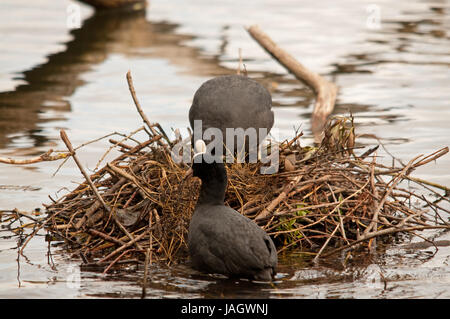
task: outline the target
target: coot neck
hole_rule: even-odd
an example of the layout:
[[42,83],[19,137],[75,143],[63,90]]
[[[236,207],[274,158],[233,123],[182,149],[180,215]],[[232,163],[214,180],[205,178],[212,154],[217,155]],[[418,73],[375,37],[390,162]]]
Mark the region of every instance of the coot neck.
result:
[[202,179],[202,181],[199,198],[197,204],[201,204],[220,205],[224,203],[225,194],[227,183],[227,179],[226,176],[223,180],[213,179]]

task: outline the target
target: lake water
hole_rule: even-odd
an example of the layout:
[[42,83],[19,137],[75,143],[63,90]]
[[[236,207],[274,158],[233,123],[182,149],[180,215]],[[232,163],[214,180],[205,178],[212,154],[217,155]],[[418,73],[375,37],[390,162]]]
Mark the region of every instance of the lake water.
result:
[[[131,70],[139,99],[148,117],[160,123],[168,131],[179,127],[184,134],[188,125],[187,113],[195,90],[206,80],[216,75],[236,73],[240,48],[247,73],[271,91],[274,103],[275,123],[281,138],[291,136],[298,127],[304,131],[303,145],[311,143],[310,119],[314,98],[313,94],[262,50],[246,32],[245,27],[256,23],[281,46],[309,68],[320,73],[339,86],[339,95],[334,114],[355,115],[357,134],[375,135],[396,158],[406,162],[418,154],[427,154],[450,144],[450,3],[444,0],[384,1],[341,0],[305,1],[283,0],[261,1],[172,1],[152,0],[146,12],[114,14],[95,14],[91,8],[71,1],[35,0],[2,0],[0,9],[0,157],[28,158],[52,149],[65,150],[58,131],[64,128],[75,146],[113,132],[129,133],[142,125],[128,91],[125,74]],[[375,256],[362,256],[343,268],[338,258],[314,266],[303,256],[281,256],[280,274],[275,287],[220,279],[196,274],[183,265],[174,267],[153,267],[148,297],[206,297],[397,298],[450,298],[450,247],[443,245],[433,257],[434,248],[410,249],[402,243],[387,248]],[[56,248],[52,248],[54,265],[48,263],[47,246],[43,236],[34,237],[25,250],[26,258],[17,256],[17,236],[0,229],[0,297],[55,298],[140,297],[141,289],[137,281],[143,274],[142,268],[130,268],[129,274],[103,275],[90,271],[79,271],[78,262]],[[51,162],[25,166],[0,165],[0,210],[18,209],[29,211],[73,188],[82,180],[78,170],[70,160],[53,176],[60,163]],[[418,169],[413,176],[450,186],[450,155]],[[104,140],[82,148],[78,153],[86,167],[93,169],[109,144]],[[421,235],[442,240],[450,240],[449,233],[428,232]],[[79,8],[82,28],[75,28],[73,15]],[[378,140],[365,137],[359,140],[366,145],[376,145]],[[80,286],[71,281],[80,274]],[[380,150],[379,155],[390,158]]]

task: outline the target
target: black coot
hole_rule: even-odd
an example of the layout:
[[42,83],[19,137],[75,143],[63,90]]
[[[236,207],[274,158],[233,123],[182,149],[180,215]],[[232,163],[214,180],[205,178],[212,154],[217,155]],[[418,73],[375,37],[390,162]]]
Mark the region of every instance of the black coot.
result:
[[[239,75],[228,75],[217,77],[209,80],[202,84],[196,92],[194,96],[192,105],[189,111],[189,119],[191,127],[195,133],[194,120],[202,120],[202,137],[205,130],[211,127],[220,129],[225,143],[226,132],[226,128],[241,128],[245,130],[249,128],[255,128],[259,136],[259,128],[265,128],[268,134],[273,126],[274,120],[274,115],[271,109],[272,101],[271,96],[267,89],[257,82],[245,76]],[[195,140],[202,139],[208,142],[208,139],[193,136],[193,145]],[[257,144],[259,145],[266,135],[258,137]],[[234,149],[234,154],[239,146],[235,138]]]
[[[189,227],[188,244],[191,260],[194,268],[209,273],[219,273],[234,277],[239,277],[267,281],[273,280],[277,263],[277,253],[273,242],[266,232],[251,220],[229,207],[224,205],[224,199],[227,182],[227,174],[223,163],[211,162],[211,156],[204,153],[195,155],[192,167],[194,176],[199,177],[202,181],[200,195]],[[201,142],[197,140],[196,147]],[[204,142],[202,149],[206,148]]]

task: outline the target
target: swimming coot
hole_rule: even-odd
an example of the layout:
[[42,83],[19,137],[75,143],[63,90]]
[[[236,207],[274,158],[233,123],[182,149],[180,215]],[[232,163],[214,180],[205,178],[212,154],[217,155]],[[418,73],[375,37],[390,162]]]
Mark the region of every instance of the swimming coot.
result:
[[[195,93],[191,107],[189,111],[189,117],[190,125],[194,132],[192,141],[194,146],[195,141],[199,139],[211,141],[203,136],[204,131],[209,128],[217,128],[222,131],[223,142],[229,145],[230,141],[226,141],[226,128],[230,128],[234,129],[239,128],[246,130],[253,127],[258,137],[256,146],[260,144],[265,137],[270,131],[274,122],[274,114],[271,109],[272,101],[271,96],[267,89],[257,82],[245,76],[239,75],[226,75],[211,79],[202,84],[200,88]],[[202,136],[195,136],[196,131],[194,125],[194,120],[201,120],[202,128],[201,132]],[[238,140],[239,139],[235,138],[234,147],[234,153],[239,149]],[[260,129],[266,129],[266,134],[260,134]],[[248,140],[246,137],[246,150],[248,154]]]
[[[189,227],[188,240],[189,253],[194,268],[209,273],[219,273],[234,277],[239,277],[267,281],[273,280],[277,263],[277,253],[273,242],[266,232],[259,227],[256,223],[229,207],[224,205],[224,200],[227,183],[227,176],[225,167],[223,163],[211,162],[211,155],[200,153],[195,155],[192,167],[194,176],[199,177],[202,182],[200,193]],[[200,148],[197,146],[203,144],[202,149],[206,149],[204,142],[200,140],[196,142],[196,152]]]

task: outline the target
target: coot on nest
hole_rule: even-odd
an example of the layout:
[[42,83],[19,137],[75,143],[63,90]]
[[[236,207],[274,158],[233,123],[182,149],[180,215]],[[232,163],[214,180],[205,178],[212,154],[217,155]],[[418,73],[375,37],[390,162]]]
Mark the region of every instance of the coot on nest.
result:
[[224,205],[224,200],[227,183],[227,176],[225,167],[223,163],[211,162],[211,156],[205,152],[206,147],[203,141],[196,141],[196,151],[203,150],[196,154],[192,165],[193,175],[200,178],[202,182],[200,193],[189,227],[188,244],[191,260],[194,268],[209,273],[219,273],[234,277],[240,277],[258,280],[271,281],[274,275],[277,262],[277,253],[273,242],[266,232],[259,227],[256,223],[229,207]]

